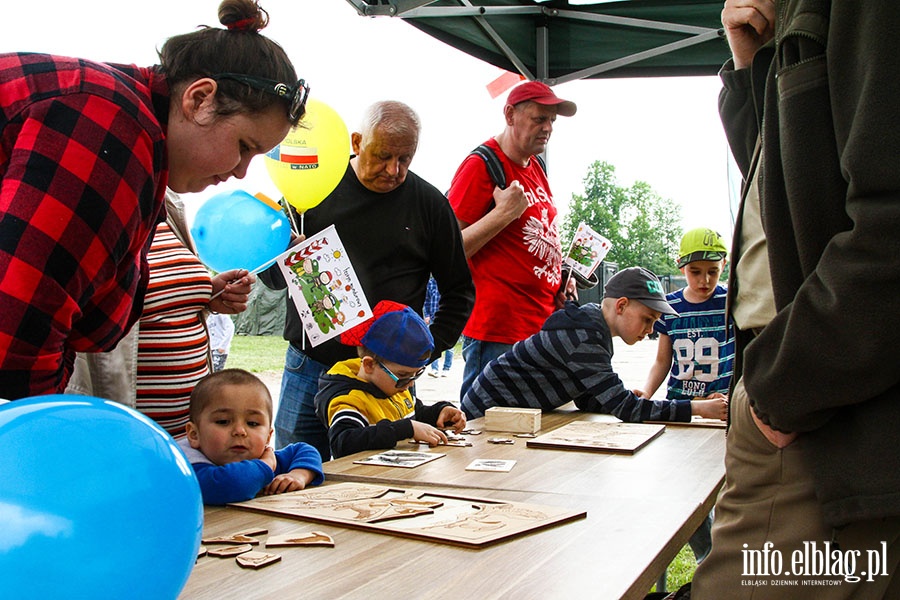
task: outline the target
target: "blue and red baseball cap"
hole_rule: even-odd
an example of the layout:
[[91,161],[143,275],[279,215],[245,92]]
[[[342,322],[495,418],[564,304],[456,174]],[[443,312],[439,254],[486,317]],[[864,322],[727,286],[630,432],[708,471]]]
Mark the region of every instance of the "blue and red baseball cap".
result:
[[431,356],[434,349],[434,342],[427,325],[417,313],[406,305],[388,300],[382,300],[373,309],[373,317],[342,333],[339,340],[346,345],[363,346],[380,357],[402,366],[413,368],[425,367],[431,360]]

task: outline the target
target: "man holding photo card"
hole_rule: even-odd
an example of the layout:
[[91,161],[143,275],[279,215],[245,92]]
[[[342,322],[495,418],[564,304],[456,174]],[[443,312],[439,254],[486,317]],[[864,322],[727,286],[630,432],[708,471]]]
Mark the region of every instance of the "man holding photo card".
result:
[[[556,307],[556,297],[562,281],[562,252],[557,231],[557,211],[540,155],[546,150],[557,116],[573,117],[577,109],[575,103],[560,98],[544,83],[530,80],[511,89],[503,110],[505,128],[500,134],[488,140],[462,162],[451,183],[448,198],[458,219],[477,292],[475,306],[464,331],[463,354],[465,365],[460,397],[464,396],[484,367],[518,342],[537,332]],[[499,183],[494,174],[504,177]]]
[[[434,358],[456,343],[474,303],[474,290],[455,217],[442,193],[408,169],[416,152],[421,125],[417,114],[407,105],[392,100],[374,103],[366,110],[359,130],[351,134],[352,157],[343,178],[334,191],[320,204],[302,215],[303,233],[309,238],[334,224],[370,307],[382,300],[392,300],[412,307],[423,307],[429,274],[435,276],[441,296],[439,308],[429,329],[434,341]],[[314,346],[307,337],[294,301],[288,297],[284,338],[289,341],[276,422],[276,447],[303,440],[315,446],[326,461],[330,458],[328,431],[316,415],[314,400],[319,384],[319,376],[336,363],[356,356],[355,349],[332,338]],[[284,289],[287,284],[276,266],[260,274],[260,280],[271,289]]]

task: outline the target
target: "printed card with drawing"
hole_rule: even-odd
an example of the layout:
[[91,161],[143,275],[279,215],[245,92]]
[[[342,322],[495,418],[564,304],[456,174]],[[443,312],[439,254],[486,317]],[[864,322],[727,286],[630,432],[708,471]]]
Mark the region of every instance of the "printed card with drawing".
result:
[[370,307],[347,254],[335,229],[332,225],[282,254],[276,260],[288,285],[289,294],[295,305],[310,343],[315,347],[372,316]]
[[611,248],[611,241],[595,231],[585,223],[581,222],[576,231],[569,252],[564,260],[565,264],[584,277],[589,278],[596,268],[603,260]]
[[353,461],[356,464],[386,466],[409,468],[413,468],[444,456],[446,454],[439,453],[396,450],[391,450],[370,456],[364,459]]
[[509,472],[516,463],[516,460],[494,459],[476,459],[466,467],[466,471],[482,471],[505,472]]

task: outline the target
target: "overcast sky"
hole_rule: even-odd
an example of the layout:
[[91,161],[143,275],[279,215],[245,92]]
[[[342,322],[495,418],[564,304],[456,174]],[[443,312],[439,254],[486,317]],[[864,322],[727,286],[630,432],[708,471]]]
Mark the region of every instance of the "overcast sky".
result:
[[[424,130],[411,169],[445,191],[458,164],[473,147],[501,131],[504,96],[492,100],[484,87],[503,72],[435,40],[397,18],[361,18],[346,0],[261,0],[272,20],[263,33],[283,45],[299,73],[311,84],[313,96],[334,108],[353,132],[364,107],[379,99],[403,100],[420,113]],[[559,96],[577,102],[578,112],[573,118],[558,118],[548,151],[550,182],[556,203],[564,212],[572,193],[582,193],[582,181],[588,166],[597,159],[615,165],[620,185],[628,187],[637,180],[647,181],[660,195],[681,205],[684,229],[708,225],[731,239],[727,147],[715,107],[720,84],[715,77],[575,81],[554,87]],[[216,0],[155,0],[146,3],[123,0],[30,0],[5,3],[0,51],[36,51],[148,66],[157,62],[156,49],[167,37],[192,30],[199,24],[218,25]],[[228,187],[279,196],[259,157],[245,180],[218,186],[186,200],[196,203]]]

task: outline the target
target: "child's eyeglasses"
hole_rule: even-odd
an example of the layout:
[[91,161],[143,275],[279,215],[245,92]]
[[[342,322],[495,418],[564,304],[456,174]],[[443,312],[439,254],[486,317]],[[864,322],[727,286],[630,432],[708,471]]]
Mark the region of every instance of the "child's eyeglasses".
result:
[[289,108],[288,115],[291,122],[297,121],[305,112],[305,105],[308,98],[310,88],[302,78],[292,87],[284,83],[248,75],[229,73],[222,73],[212,76],[213,79],[229,79],[243,83],[251,87],[289,100]]
[[397,376],[380,361],[376,361],[379,366],[394,380],[396,388],[404,388],[417,379],[425,372],[426,368],[424,367],[420,368],[413,376],[401,378]]

